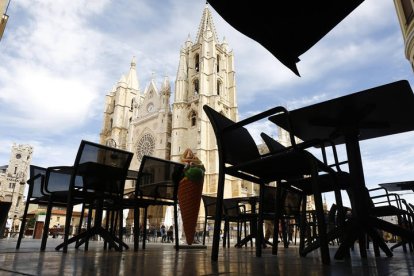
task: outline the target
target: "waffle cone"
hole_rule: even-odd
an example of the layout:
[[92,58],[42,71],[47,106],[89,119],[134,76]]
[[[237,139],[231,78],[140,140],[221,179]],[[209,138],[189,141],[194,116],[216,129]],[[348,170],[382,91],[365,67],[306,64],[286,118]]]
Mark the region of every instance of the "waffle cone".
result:
[[193,243],[199,211],[203,186],[203,181],[197,182],[192,181],[185,177],[180,181],[178,192],[178,197],[181,213],[183,224],[183,226],[187,244],[190,245]]

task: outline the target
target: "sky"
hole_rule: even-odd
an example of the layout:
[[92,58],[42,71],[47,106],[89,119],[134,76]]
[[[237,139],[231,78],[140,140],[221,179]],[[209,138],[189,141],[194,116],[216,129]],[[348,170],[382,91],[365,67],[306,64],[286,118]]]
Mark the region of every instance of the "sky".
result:
[[[98,142],[102,123],[105,96],[129,69],[131,60],[135,55],[140,86],[142,91],[153,76],[159,84],[168,75],[173,88],[178,66],[180,49],[189,36],[194,41],[206,1],[182,0],[178,1],[124,0],[115,1],[103,0],[12,0],[8,9],[9,21],[0,45],[0,165],[8,164],[12,144],[31,144],[34,148],[32,163],[41,166],[69,165],[73,163],[81,139]],[[261,45],[235,30],[210,7],[219,40],[225,38],[234,55],[239,116],[242,119],[278,105],[293,109],[403,79],[413,84],[413,70],[405,57],[403,39],[393,1],[387,0],[365,0],[362,4],[314,46],[300,57],[301,61],[297,64],[301,77],[297,76],[281,63]],[[367,186],[372,188],[379,183],[414,179],[414,134],[412,132],[360,142]],[[257,140],[260,132],[275,133],[275,127],[269,122],[253,125],[252,133]]]

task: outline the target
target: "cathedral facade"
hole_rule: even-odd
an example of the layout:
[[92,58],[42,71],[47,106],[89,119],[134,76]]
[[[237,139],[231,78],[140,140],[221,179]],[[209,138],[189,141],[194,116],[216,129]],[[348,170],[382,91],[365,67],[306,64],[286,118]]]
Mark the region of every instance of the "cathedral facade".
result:
[[[178,58],[178,67],[173,94],[169,78],[165,77],[159,86],[153,78],[143,91],[138,81],[136,59],[132,59],[129,72],[123,76],[106,97],[105,104],[103,126],[100,135],[100,143],[115,146],[135,153],[130,169],[138,170],[143,155],[149,155],[180,162],[180,156],[189,147],[205,165],[206,171],[203,193],[215,195],[217,188],[218,166],[218,155],[215,135],[208,119],[202,108],[206,104],[225,115],[232,120],[237,121],[238,117],[234,62],[234,57],[225,39],[219,41],[210,10],[206,7],[203,12],[196,37],[193,42],[189,36],[180,50]],[[225,192],[225,197],[243,196],[253,192],[251,187],[239,180],[230,177],[226,179]],[[133,186],[132,181],[126,185],[126,191]]]

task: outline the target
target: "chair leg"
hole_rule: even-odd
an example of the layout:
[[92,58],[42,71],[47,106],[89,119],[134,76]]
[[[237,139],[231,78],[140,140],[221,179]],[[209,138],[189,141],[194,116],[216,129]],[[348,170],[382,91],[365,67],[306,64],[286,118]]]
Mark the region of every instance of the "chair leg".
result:
[[[256,257],[261,257],[262,253],[263,237],[263,208],[259,208],[259,211],[258,216],[253,227],[255,227],[256,233]],[[259,202],[259,206],[263,206],[264,196],[264,190],[263,185],[265,184],[261,184],[260,187]]]
[[43,251],[45,250],[49,232],[50,220],[52,208],[52,198],[50,198],[47,208],[46,216],[45,220],[45,224],[44,226],[40,250]]
[[224,165],[221,165],[219,169],[219,174],[217,191],[216,204],[216,210],[214,228],[213,236],[212,251],[211,257],[212,261],[216,261],[218,260],[218,256],[220,239],[220,231],[222,219],[223,202],[224,190]]
[[[80,218],[78,227],[77,231],[77,235],[79,235],[80,234],[82,230],[82,226],[84,217],[85,208],[85,204],[82,204],[82,206]],[[76,242],[75,248],[77,248],[78,242]]]
[[144,209],[144,213],[143,230],[143,242],[142,249],[145,249],[147,236],[146,225],[147,227],[147,208],[149,207],[145,207]]
[[177,208],[178,203],[176,200],[174,203],[174,224],[175,244],[175,248],[177,252],[179,249],[179,241],[178,230],[179,232],[178,225],[178,206]]
[[19,249],[20,247],[21,241],[24,235],[24,233],[26,225],[27,214],[29,206],[29,204],[27,201],[26,204],[23,216],[22,221],[20,228],[19,234],[16,245],[16,249]]
[[139,245],[140,228],[139,221],[140,209],[137,205],[134,209],[134,227],[133,231],[134,245],[134,251],[138,251]]
[[204,228],[203,235],[203,239],[202,244],[205,245],[206,232],[207,226],[207,217],[205,217]]
[[313,171],[312,189],[314,194],[314,198],[316,211],[317,223],[318,232],[320,244],[320,249],[322,261],[325,265],[330,263],[330,258],[328,240],[326,230],[325,218],[321,193],[316,178],[317,175],[316,166],[314,166]]
[[65,225],[64,243],[63,250],[64,253],[67,253],[67,249],[69,237],[70,231],[71,220],[72,216],[73,208],[72,199],[68,200],[66,216]]

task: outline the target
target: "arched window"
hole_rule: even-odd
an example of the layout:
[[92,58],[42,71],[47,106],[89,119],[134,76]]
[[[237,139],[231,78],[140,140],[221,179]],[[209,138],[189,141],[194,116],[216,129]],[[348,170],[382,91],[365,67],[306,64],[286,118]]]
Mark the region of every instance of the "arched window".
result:
[[197,79],[196,80],[195,79],[193,83],[194,87],[194,94],[199,94],[199,80]]
[[217,81],[217,95],[220,95],[221,89],[221,83],[218,79]]
[[199,71],[199,54],[196,54],[194,60],[195,65],[195,69],[198,73]]
[[109,128],[112,129],[113,125],[113,120],[111,117],[110,121],[110,125]]
[[221,56],[217,55],[217,64],[216,65],[217,69],[217,73],[219,73],[220,67],[220,57]]
[[197,115],[195,111],[192,111],[190,117],[191,125],[192,127],[196,126],[197,120]]

